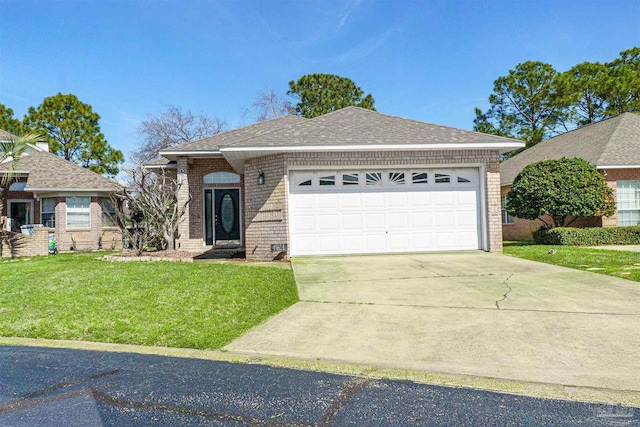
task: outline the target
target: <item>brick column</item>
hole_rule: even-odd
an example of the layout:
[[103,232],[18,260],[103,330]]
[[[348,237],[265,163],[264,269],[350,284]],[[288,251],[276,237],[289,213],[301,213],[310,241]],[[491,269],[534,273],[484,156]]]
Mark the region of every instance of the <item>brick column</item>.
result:
[[[176,250],[195,251],[202,249],[197,247],[197,242],[193,242],[190,238],[190,206],[188,206],[182,221],[178,227],[178,237],[176,240]],[[177,181],[182,184],[177,196],[177,202],[180,206],[186,202],[189,197],[190,191],[190,187],[188,177],[189,168],[188,159],[185,157],[179,157],[177,160]]]
[[486,171],[487,216],[488,252],[502,252],[502,222],[501,199],[499,162],[487,164]]

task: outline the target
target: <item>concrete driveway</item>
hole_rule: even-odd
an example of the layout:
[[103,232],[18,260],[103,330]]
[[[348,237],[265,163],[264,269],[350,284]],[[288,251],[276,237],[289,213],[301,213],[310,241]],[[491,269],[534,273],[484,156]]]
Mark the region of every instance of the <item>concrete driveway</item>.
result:
[[292,261],[301,301],[227,346],[228,351],[327,360],[527,381],[634,391],[640,391],[640,284],[636,282],[484,252],[298,258]]

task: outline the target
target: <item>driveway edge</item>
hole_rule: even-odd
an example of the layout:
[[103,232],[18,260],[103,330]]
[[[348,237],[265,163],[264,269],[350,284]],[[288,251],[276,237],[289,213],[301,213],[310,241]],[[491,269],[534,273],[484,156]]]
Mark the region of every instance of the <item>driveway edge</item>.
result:
[[571,401],[613,404],[640,407],[640,392],[598,388],[580,387],[567,385],[527,382],[521,381],[417,370],[388,368],[361,364],[351,364],[337,361],[315,360],[216,350],[204,350],[164,347],[77,341],[6,337],[0,337],[0,346],[19,346],[59,348],[95,351],[146,354],[183,358],[189,358],[234,363],[258,364],[275,367],[364,377],[374,379],[405,380],[424,384],[449,387],[466,388],[542,398],[548,398]]

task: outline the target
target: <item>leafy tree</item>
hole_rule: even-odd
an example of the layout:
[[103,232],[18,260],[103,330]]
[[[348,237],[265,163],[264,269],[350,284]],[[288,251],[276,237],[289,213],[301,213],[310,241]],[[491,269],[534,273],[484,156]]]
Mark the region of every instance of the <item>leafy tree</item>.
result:
[[621,52],[619,58],[607,64],[610,71],[610,77],[607,83],[607,95],[608,107],[606,111],[606,115],[615,115],[627,112],[640,111],[640,47],[635,47]]
[[114,175],[118,174],[118,165],[124,161],[122,152],[109,146],[100,130],[99,123],[100,116],[94,112],[91,106],[80,101],[74,94],[58,94],[54,96],[45,98],[38,108],[30,107],[24,119],[25,127],[43,133],[51,151],[55,154],[88,169],[101,174]]
[[375,110],[373,97],[370,93],[363,97],[364,93],[360,87],[356,86],[354,82],[347,78],[330,74],[311,74],[303,76],[296,81],[290,81],[287,93],[300,101],[296,105],[297,112],[302,116],[308,118],[312,118],[343,108],[350,106],[356,106],[372,110]]
[[561,104],[567,106],[567,112],[566,119],[571,123],[566,127],[573,127],[573,125],[583,125],[599,121],[608,116],[606,110],[608,105],[607,98],[608,88],[610,84],[610,69],[606,64],[584,62],[559,75],[556,82],[557,93],[562,100]]
[[222,132],[226,126],[225,122],[217,117],[203,114],[195,114],[188,110],[184,111],[180,108],[175,106],[169,106],[166,110],[154,115],[148,114],[147,120],[143,121],[137,131],[143,141],[132,155],[137,161],[144,163],[155,159],[159,156],[158,152],[163,149],[209,136]]
[[[570,225],[577,217],[610,216],[615,213],[615,205],[612,190],[607,185],[604,179],[592,165],[583,159],[575,158],[564,158],[556,160],[546,160],[528,165],[517,176],[507,197],[506,209],[508,213],[517,217],[532,220],[539,219],[549,228],[556,226],[564,227]],[[545,220],[544,215],[550,216],[554,223],[549,223]]]
[[296,110],[290,101],[280,96],[272,89],[266,89],[257,93],[250,108],[245,109],[245,114],[252,116],[256,122],[261,122],[283,116],[292,114],[296,114]]
[[11,109],[0,103],[0,130],[4,130],[14,135],[22,135],[22,124],[19,120],[14,117],[14,111]]
[[489,99],[491,106],[487,112],[483,113],[480,109],[476,109],[476,116],[474,130],[518,138],[524,140],[527,147],[533,146],[544,139],[549,134],[555,131],[562,112],[562,107],[556,94],[554,83],[558,73],[551,65],[540,62],[529,61],[518,65],[505,76],[499,77],[494,83],[494,90]]

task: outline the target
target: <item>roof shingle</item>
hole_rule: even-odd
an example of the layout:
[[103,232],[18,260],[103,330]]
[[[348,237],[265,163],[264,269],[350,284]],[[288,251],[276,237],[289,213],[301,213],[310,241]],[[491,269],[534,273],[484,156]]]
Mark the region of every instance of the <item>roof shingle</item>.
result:
[[506,185],[511,183],[522,169],[529,164],[542,160],[579,157],[589,162],[595,166],[611,166],[640,165],[640,115],[633,113],[624,113],[617,116],[573,130],[539,143],[507,160],[501,164],[501,184]]
[[226,146],[266,147],[300,146],[311,145],[315,146],[362,145],[470,143],[506,143],[521,142],[512,139],[407,119],[389,115],[358,107],[348,107],[325,115],[302,121],[291,126],[277,129],[265,134],[241,140],[234,140]]
[[189,151],[217,151],[222,146],[228,145],[235,141],[241,140],[256,136],[262,135],[280,128],[289,126],[295,123],[308,120],[295,115],[287,115],[270,120],[253,124],[248,126],[224,132],[201,139],[188,142],[175,146],[161,150],[162,153],[167,153]]
[[94,172],[76,165],[51,153],[44,151],[40,151],[21,157],[17,160],[0,164],[0,174],[12,166],[15,171],[28,172],[26,191],[58,191],[62,190],[81,191],[98,191],[111,192],[117,189],[117,184]]

